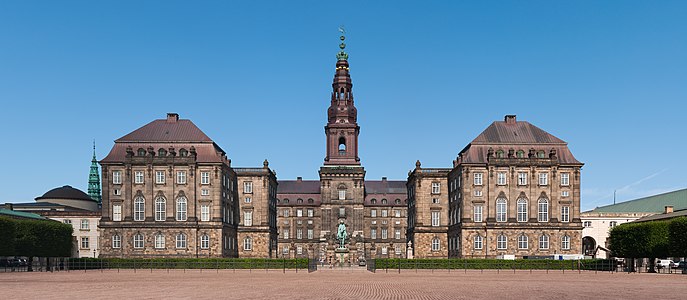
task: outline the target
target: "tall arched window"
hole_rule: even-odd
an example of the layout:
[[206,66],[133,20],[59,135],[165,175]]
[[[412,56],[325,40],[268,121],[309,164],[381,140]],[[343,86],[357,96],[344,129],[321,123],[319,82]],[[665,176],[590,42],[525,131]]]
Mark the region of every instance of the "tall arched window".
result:
[[570,238],[568,235],[564,235],[561,240],[561,249],[564,250],[570,250]]
[[164,249],[165,247],[165,236],[160,233],[158,233],[155,237],[155,246],[153,246],[157,249]]
[[439,251],[440,249],[440,242],[439,238],[436,237],[432,239],[431,246],[432,251]]
[[145,201],[143,197],[136,197],[134,201],[134,221],[144,221],[145,216]]
[[503,198],[498,198],[496,201],[496,221],[499,222],[506,222],[507,218],[507,200]]
[[549,214],[548,200],[543,198],[538,200],[538,221],[541,222],[548,222]]
[[521,198],[517,200],[517,221],[520,222],[527,222],[528,218],[528,204],[526,199]]
[[185,234],[183,233],[178,233],[176,237],[176,248],[186,248],[187,246],[187,238]]
[[209,249],[209,236],[206,234],[205,234],[201,236],[201,243],[200,245],[201,249]]
[[339,149],[339,155],[345,155],[346,153],[346,140],[344,137],[340,137],[339,140],[338,151]]
[[526,234],[521,234],[518,238],[518,249],[528,249],[528,236],[524,235]]
[[338,199],[341,200],[345,200],[346,198],[346,186],[342,184],[338,186]]
[[144,246],[144,238],[142,234],[138,233],[134,235],[133,240],[134,248],[138,249],[142,249]]
[[497,237],[497,249],[499,250],[503,250],[507,249],[507,237],[504,235],[502,234]]
[[176,220],[179,221],[186,221],[187,219],[187,201],[185,197],[179,197],[176,202]]
[[542,249],[549,249],[549,236],[545,234],[542,234],[539,239],[539,248]]
[[155,221],[165,221],[166,217],[166,199],[163,197],[157,197],[155,200]]
[[478,235],[474,237],[474,249],[479,250],[481,250],[483,247],[483,238],[479,235]]

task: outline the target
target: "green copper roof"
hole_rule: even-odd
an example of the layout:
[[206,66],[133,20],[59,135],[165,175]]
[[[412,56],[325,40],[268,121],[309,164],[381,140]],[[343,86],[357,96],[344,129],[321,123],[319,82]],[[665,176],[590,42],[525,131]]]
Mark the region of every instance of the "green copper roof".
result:
[[345,31],[342,25],[339,29],[342,35],[340,36],[340,40],[342,41],[339,46],[340,50],[341,49],[339,53],[337,53],[337,59],[340,60],[346,60],[348,59],[348,55],[344,50],[346,46],[345,42],[344,44],[345,36]]
[[0,208],[0,216],[2,215],[15,217],[31,219],[45,220],[46,218],[40,215],[32,213],[17,211],[7,209],[3,208]]
[[98,162],[96,158],[95,145],[95,140],[93,146],[93,152],[92,163],[90,169],[88,185],[88,194],[92,199],[96,201],[100,204],[102,200],[101,193],[100,180],[99,175]]
[[607,213],[643,212],[652,213],[663,213],[666,206],[673,206],[675,211],[680,210],[687,209],[687,188],[679,190],[657,195],[637,199],[623,202],[612,205],[604,206],[595,208],[590,212]]

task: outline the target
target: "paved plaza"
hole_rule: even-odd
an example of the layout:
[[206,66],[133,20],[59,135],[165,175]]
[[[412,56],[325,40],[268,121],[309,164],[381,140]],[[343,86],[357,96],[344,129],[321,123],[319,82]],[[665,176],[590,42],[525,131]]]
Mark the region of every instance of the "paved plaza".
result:
[[196,270],[152,270],[139,270],[135,273],[131,270],[108,270],[104,271],[39,273],[0,273],[0,286],[5,299],[72,299],[86,297],[90,299],[157,299],[161,298],[198,299],[683,299],[687,293],[687,275],[669,274],[642,274],[578,272],[560,272],[530,271],[507,272],[481,271],[421,271],[405,270],[401,273],[381,271],[373,274],[364,270],[321,270],[313,273],[275,270],[266,271]]

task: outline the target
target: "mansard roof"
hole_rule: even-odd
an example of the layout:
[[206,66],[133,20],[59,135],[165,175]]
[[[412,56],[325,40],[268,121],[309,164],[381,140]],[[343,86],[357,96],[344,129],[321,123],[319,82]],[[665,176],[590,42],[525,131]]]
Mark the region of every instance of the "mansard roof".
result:
[[298,180],[278,180],[278,184],[277,191],[278,194],[320,194],[320,180]]
[[390,181],[386,180],[376,181],[369,180],[371,181],[365,181],[365,190],[367,194],[406,194],[407,190],[406,189],[406,181]]
[[190,120],[186,119],[178,119],[178,115],[170,113],[166,119],[159,119],[151,122],[116,140],[115,142],[164,142],[168,143],[172,142],[211,143],[211,139]]

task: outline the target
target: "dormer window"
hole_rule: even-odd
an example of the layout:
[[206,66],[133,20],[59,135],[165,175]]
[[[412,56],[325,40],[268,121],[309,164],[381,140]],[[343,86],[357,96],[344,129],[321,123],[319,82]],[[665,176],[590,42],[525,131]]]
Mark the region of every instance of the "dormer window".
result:
[[516,153],[516,157],[519,158],[524,158],[525,152],[522,150],[518,150]]
[[167,151],[164,149],[160,148],[158,151],[158,156],[163,157],[167,156]]
[[179,150],[179,154],[181,157],[185,157],[188,156],[188,152],[187,150],[182,148],[182,149]]
[[146,156],[146,150],[142,148],[140,148],[137,150],[138,156]]
[[545,152],[543,151],[538,151],[537,154],[537,158],[545,158]]
[[496,153],[496,157],[499,158],[504,158],[504,151],[502,150],[498,150]]

